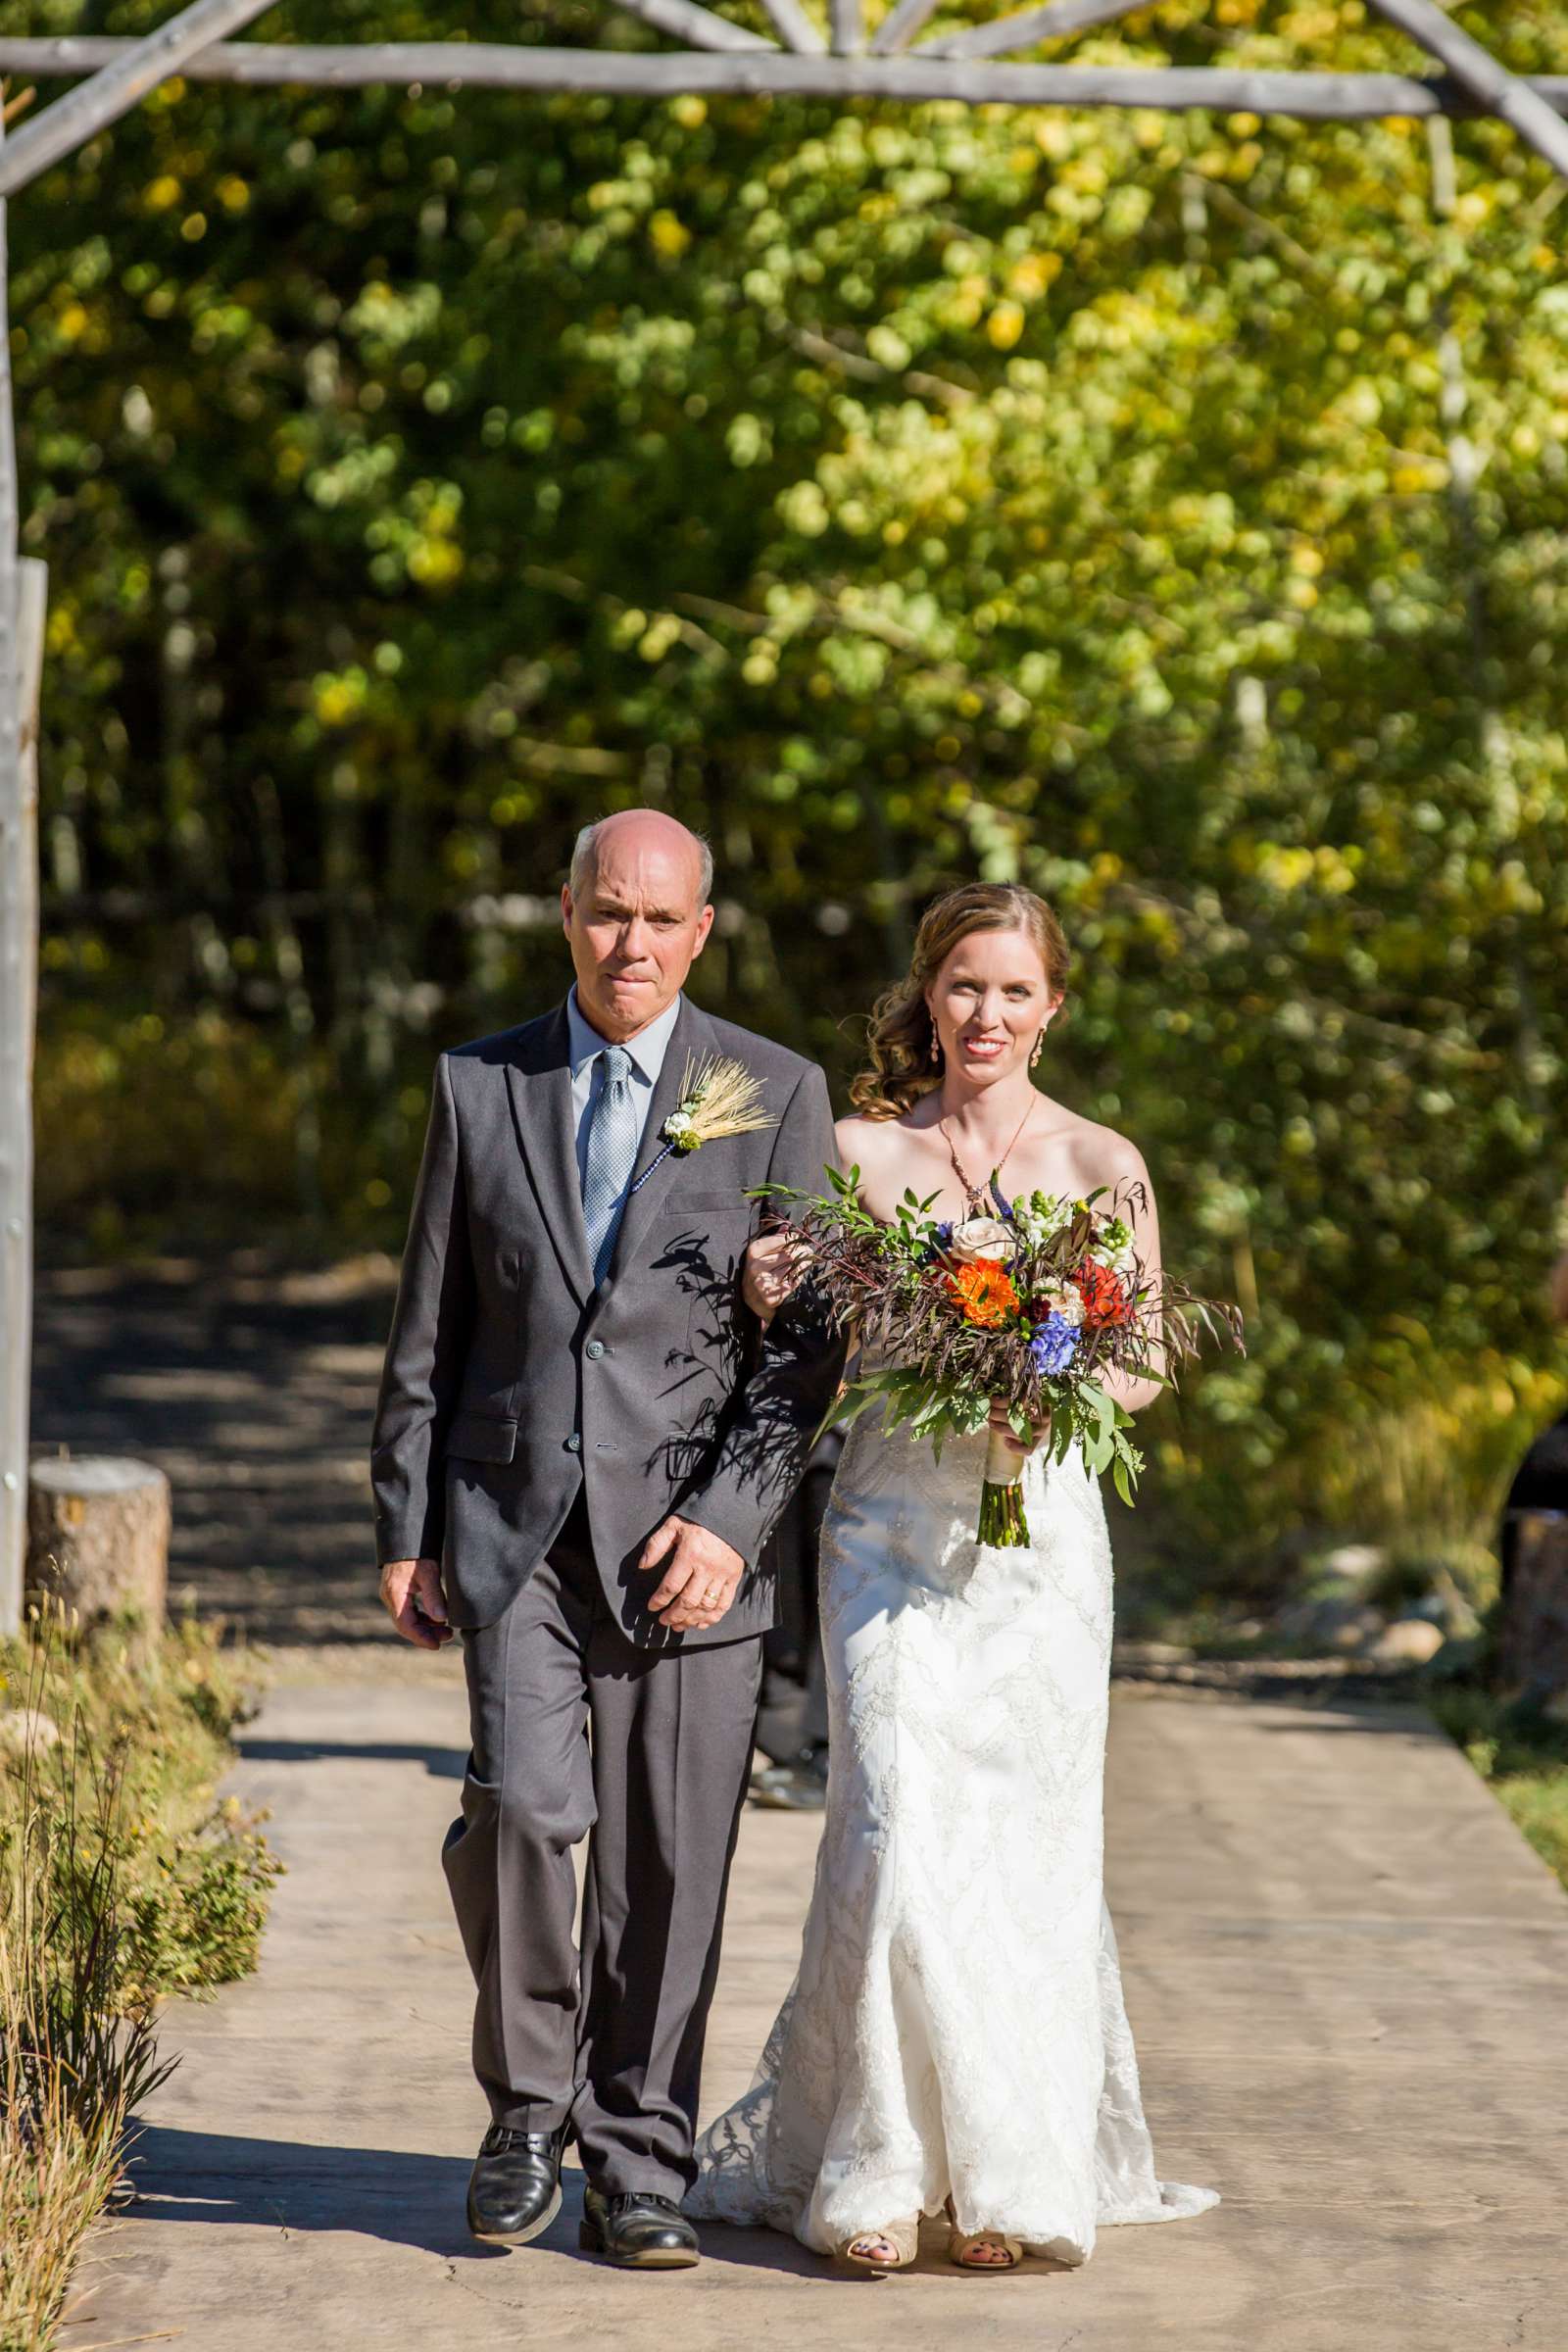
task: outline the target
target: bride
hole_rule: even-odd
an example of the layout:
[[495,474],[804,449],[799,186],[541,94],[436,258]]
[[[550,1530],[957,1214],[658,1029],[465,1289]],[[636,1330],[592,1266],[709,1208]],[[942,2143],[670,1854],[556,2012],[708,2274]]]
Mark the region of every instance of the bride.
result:
[[[883,1430],[876,1407],[857,1421],[845,1446],[821,1538],[821,1618],[832,1732],[826,1818],[797,1981],[771,2032],[752,2087],[699,2141],[700,2176],[685,2210],[730,2223],[766,2223],[869,2273],[911,2263],[922,2215],[947,2214],[949,2258],[968,2269],[1010,2270],[1025,2250],[1078,2266],[1091,2257],[1098,2224],[1174,2220],[1216,2203],[1216,2191],[1156,2179],[1102,1883],[1102,1783],[1111,1626],[1111,1561],[1100,1490],[1075,1448],[1061,1463],[1021,1446],[1030,1543],[1020,1549],[982,1547],[973,1537],[988,1434],[947,1439],[939,1465],[926,1443]],[[837,1149],[871,1213],[890,1219],[907,1187],[945,1218],[996,1211],[1018,1192],[1070,1196],[1149,1179],[1133,1144],[1039,1093],[1030,1076],[1063,1002],[1069,953],[1056,917],[1037,896],[1012,885],[953,890],[923,916],[908,976],[880,1000]],[[754,1243],[746,1273],[749,1302],[765,1318],[791,1294],[788,1241],[782,1234]],[[1135,1232],[1144,1265],[1158,1275],[1158,1233],[1151,1193]],[[1134,1411],[1159,1393],[1153,1383],[1120,1376],[1104,1384]]]

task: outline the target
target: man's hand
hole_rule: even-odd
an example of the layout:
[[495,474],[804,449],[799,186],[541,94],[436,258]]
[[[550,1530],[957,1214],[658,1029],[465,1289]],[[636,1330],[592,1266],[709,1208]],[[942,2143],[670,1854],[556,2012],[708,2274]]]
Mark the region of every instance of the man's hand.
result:
[[401,1637],[414,1645],[435,1650],[454,1638],[448,1621],[437,1560],[424,1557],[390,1562],[381,1569],[380,1595]]
[[672,1513],[651,1536],[640,1556],[639,1569],[649,1573],[662,1566],[663,1573],[647,1605],[672,1631],[705,1630],[718,1624],[728,1610],[745,1569],[745,1559],[721,1539],[698,1525]]

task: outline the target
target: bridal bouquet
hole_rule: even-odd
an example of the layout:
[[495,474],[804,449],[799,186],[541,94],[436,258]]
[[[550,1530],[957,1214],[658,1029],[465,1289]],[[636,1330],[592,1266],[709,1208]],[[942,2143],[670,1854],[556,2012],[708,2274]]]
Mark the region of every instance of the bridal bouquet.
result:
[[[1128,1503],[1144,1459],[1128,1434],[1133,1416],[1105,1392],[1102,1380],[1112,1371],[1170,1385],[1168,1365],[1197,1352],[1200,1329],[1222,1329],[1242,1348],[1242,1316],[1230,1305],[1201,1299],[1167,1273],[1151,1278],[1136,1253],[1128,1211],[1145,1200],[1142,1184],[1121,1188],[1101,1207],[1106,1187],[1080,1200],[1035,1193],[1006,1201],[992,1180],[999,1212],[939,1221],[910,1190],[889,1224],[859,1205],[858,1167],[846,1176],[830,1168],[827,1197],[779,1186],[760,1188],[786,1207],[792,1262],[841,1326],[858,1326],[868,1367],[846,1383],[823,1424],[851,1423],[878,1397],[886,1398],[888,1427],[906,1424],[938,1451],[948,1431],[971,1435],[986,1427],[999,1401],[1013,1432],[1027,1443],[1049,1416],[1051,1454],[1060,1460],[1075,1444],[1097,1476],[1110,1469],[1118,1492]],[[1012,1547],[1029,1542],[1021,1492],[1022,1454],[994,1427],[984,1469],[977,1540]]]

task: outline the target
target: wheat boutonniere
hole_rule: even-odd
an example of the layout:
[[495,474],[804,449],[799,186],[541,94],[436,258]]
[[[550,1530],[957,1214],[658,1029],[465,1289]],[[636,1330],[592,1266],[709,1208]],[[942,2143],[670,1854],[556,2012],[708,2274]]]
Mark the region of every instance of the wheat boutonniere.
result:
[[684,1157],[709,1142],[771,1128],[778,1122],[763,1109],[761,1083],[737,1059],[711,1056],[696,1061],[689,1055],[682,1075],[680,1101],[662,1125],[662,1150],[631,1190],[636,1191],[671,1153]]
[[681,1101],[665,1121],[661,1133],[676,1152],[682,1153],[698,1150],[704,1143],[771,1127],[776,1123],[763,1109],[760,1083],[739,1060],[710,1057],[696,1064],[689,1055],[681,1081]]

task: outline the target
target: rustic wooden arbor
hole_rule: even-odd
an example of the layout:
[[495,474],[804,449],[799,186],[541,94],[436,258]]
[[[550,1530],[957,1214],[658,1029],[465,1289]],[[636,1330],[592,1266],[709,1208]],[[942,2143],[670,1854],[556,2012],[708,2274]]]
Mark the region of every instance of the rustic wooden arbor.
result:
[[31,1074],[37,937],[35,718],[45,605],[43,564],[19,563],[18,505],[7,323],[6,212],[9,199],[172,76],[255,84],[349,85],[432,83],[635,96],[740,94],[1238,112],[1332,121],[1486,114],[1501,119],[1568,178],[1568,76],[1531,80],[1509,74],[1432,0],[1372,0],[1379,15],[1412,38],[1442,70],[1429,75],[1012,63],[1021,52],[1138,13],[1150,0],[1054,0],[920,38],[948,0],[899,0],[869,28],[859,0],[827,0],[824,28],[799,0],[759,0],[776,38],[744,26],[696,0],[615,0],[681,46],[639,53],[461,42],[281,47],[227,39],[265,14],[272,0],[195,0],[147,37],[0,38],[0,72],[83,79],[0,143],[0,1633],[20,1621],[25,1531],[31,1299]]

